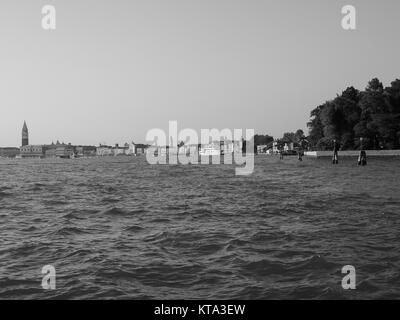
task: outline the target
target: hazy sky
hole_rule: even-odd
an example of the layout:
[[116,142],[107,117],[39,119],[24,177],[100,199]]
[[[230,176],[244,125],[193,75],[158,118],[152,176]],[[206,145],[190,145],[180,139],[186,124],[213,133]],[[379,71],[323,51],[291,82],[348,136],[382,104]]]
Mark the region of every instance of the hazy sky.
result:
[[[147,131],[154,127],[167,128],[169,120],[177,120],[181,128],[253,128],[259,133],[266,133],[279,137],[284,132],[305,129],[310,110],[352,85],[362,90],[372,77],[378,77],[387,85],[400,76],[400,46],[399,41],[400,19],[400,0],[361,0],[357,1],[311,0],[104,0],[0,0],[0,146],[20,146],[22,122],[27,120],[31,143],[38,144],[59,140],[75,144],[122,143],[127,141],[144,142]],[[353,4],[357,10],[357,31],[346,31],[341,28],[341,7],[347,4]],[[42,6],[47,4],[55,5],[57,12],[57,30],[47,32],[41,28]]]

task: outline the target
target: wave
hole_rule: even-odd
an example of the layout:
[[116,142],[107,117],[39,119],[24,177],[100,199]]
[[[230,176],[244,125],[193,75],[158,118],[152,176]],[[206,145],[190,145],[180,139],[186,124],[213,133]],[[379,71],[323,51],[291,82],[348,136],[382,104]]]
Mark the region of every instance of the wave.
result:
[[167,223],[171,222],[171,220],[167,218],[157,218],[150,220],[150,222],[155,223]]
[[117,203],[121,201],[121,198],[104,198],[100,201],[103,203]]
[[[129,161],[117,159],[97,159],[74,162],[60,162],[55,169],[50,160],[42,160],[38,171],[38,161],[22,161],[2,176],[0,191],[1,274],[0,279],[0,298],[39,298],[98,299],[148,297],[166,299],[239,299],[314,298],[318,299],[379,298],[399,296],[399,271],[400,257],[396,254],[400,241],[397,230],[400,204],[399,162],[388,160],[385,171],[371,160],[367,167],[355,169],[353,161],[347,168],[344,160],[339,168],[332,166],[329,161],[304,160],[303,164],[314,163],[308,167],[297,167],[292,163],[281,164],[269,157],[256,157],[255,174],[246,178],[234,177],[234,173],[217,166],[181,167],[148,166],[145,157],[132,157]],[[45,292],[40,286],[40,266],[51,264],[57,268],[57,291]],[[357,269],[357,290],[345,291],[341,288],[342,266],[353,263]]]
[[46,186],[45,184],[39,183],[35,183],[31,185],[30,185],[28,189],[26,190],[31,191],[42,191]]
[[81,216],[77,213],[73,212],[69,212],[62,216],[62,218],[63,218],[67,220],[73,220],[78,219],[76,220],[81,220],[86,219],[82,216]]
[[313,255],[313,256],[309,258],[299,262],[297,262],[292,266],[289,267],[288,270],[295,271],[295,270],[299,271],[304,270],[334,270],[334,269],[338,270],[342,267],[340,264],[328,261],[323,257],[320,255]]
[[129,226],[123,229],[126,231],[133,232],[139,232],[144,230],[144,228],[136,225],[131,225],[133,226]]
[[112,207],[114,208],[107,209],[100,212],[101,215],[110,216],[125,216],[129,215],[129,212],[118,208],[116,207]]
[[283,263],[266,259],[262,259],[262,260],[244,263],[242,267],[243,272],[246,274],[256,276],[267,276],[273,274],[280,274],[282,275],[286,273],[287,269],[284,265]]
[[199,254],[204,255],[209,255],[214,254],[224,249],[224,245],[220,244],[207,244],[205,245],[201,245],[193,248],[194,251]]
[[54,232],[55,234],[60,235],[68,236],[71,235],[77,235],[86,234],[87,232],[81,229],[76,227],[72,227],[68,226],[69,227],[63,227]]
[[8,192],[0,191],[0,201],[2,198],[11,197],[13,196],[13,194]]
[[31,226],[21,229],[22,232],[32,232],[37,230],[37,227],[33,226]]

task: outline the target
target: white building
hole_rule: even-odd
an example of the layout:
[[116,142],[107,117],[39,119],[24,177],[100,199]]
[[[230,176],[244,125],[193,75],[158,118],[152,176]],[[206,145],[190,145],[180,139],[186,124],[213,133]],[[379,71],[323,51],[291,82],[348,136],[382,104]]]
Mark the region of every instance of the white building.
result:
[[101,145],[100,146],[96,148],[96,155],[99,156],[112,156],[113,154],[113,148],[111,146]]
[[279,149],[278,143],[279,142],[275,141],[273,143],[272,153],[274,154],[278,154],[280,150]]
[[289,151],[294,150],[294,145],[292,141],[291,143],[287,144],[289,143],[285,143],[284,147],[284,151]]
[[136,155],[136,144],[132,142],[131,142],[128,147],[127,154],[130,155]]

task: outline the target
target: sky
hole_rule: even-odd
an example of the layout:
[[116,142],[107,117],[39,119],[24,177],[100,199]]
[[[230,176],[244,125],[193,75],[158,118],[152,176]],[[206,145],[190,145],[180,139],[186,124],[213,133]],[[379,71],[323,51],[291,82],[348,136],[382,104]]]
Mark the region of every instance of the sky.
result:
[[[146,133],[153,128],[167,129],[169,120],[177,120],[179,128],[254,129],[256,133],[281,137],[283,133],[302,129],[307,132],[306,124],[311,110],[350,86],[363,89],[373,77],[378,77],[386,86],[400,76],[400,44],[398,40],[400,27],[400,1],[396,0],[281,0],[277,1],[263,0],[0,0],[0,146],[20,146],[23,121],[27,121],[31,144],[43,144],[60,141],[82,144],[145,142]],[[356,8],[357,30],[346,30],[341,27],[341,8],[349,3]],[[56,9],[56,30],[46,31],[41,26],[43,5],[53,5]]]

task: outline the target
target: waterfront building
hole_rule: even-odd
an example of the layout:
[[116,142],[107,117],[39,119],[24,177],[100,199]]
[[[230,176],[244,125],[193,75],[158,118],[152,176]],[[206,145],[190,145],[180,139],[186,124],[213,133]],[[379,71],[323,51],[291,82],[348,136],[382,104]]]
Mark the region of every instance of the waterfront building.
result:
[[119,144],[115,144],[114,147],[109,146],[105,145],[100,145],[100,146],[96,148],[96,155],[101,157],[106,156],[121,156],[134,155],[138,153],[139,152],[144,152],[142,149],[137,147],[139,145],[136,145],[132,142],[131,144],[125,143],[124,146],[119,146]]
[[294,150],[294,146],[293,142],[289,142],[291,143],[285,143],[284,147],[284,151],[290,151]]
[[22,133],[22,145],[19,151],[21,158],[66,158],[83,157],[96,156],[96,146],[74,146],[70,143],[66,144],[64,142],[60,143],[58,140],[55,144],[54,142],[48,145],[29,145],[29,135],[27,126],[25,121],[24,123]]
[[274,141],[273,144],[272,153],[274,154],[278,154],[280,152],[279,147],[279,145],[277,141]]
[[144,154],[146,150],[148,147],[148,145],[140,144],[136,144],[132,142],[130,144],[126,143],[122,146],[119,146],[119,144],[115,144],[113,147],[111,146],[104,145],[100,144],[96,149],[96,155],[100,157],[107,156],[121,156],[125,155],[126,156],[139,155]]
[[170,147],[164,146],[160,147],[159,148],[159,154],[165,156],[167,155],[169,148]]
[[215,141],[209,144],[205,144],[201,145],[199,152],[200,155],[203,156],[213,156],[220,155],[221,153],[221,145],[220,141]]
[[114,157],[115,156],[125,155],[126,153],[125,149],[126,150],[129,149],[124,146],[125,147],[120,147],[119,144],[115,144],[115,145],[112,149]]
[[237,153],[241,153],[242,151],[243,145],[243,141],[235,141],[224,139],[220,141],[213,141],[212,143],[208,144],[203,144],[198,147],[198,151],[200,155],[205,156],[224,154]]
[[46,147],[45,153],[45,157],[48,158],[56,158],[57,156],[57,148],[65,145],[64,143],[60,143],[57,139],[57,141],[56,143],[52,142],[52,144],[44,146]]
[[46,149],[45,146],[41,145],[24,145],[26,146],[21,146],[20,151],[20,156],[23,158],[44,158]]
[[14,158],[20,155],[20,150],[19,148],[11,147],[3,147],[5,148],[0,148],[0,159],[1,157],[8,158]]
[[133,142],[131,142],[128,147],[128,155],[136,155],[136,144]]
[[29,145],[29,134],[27,126],[25,120],[23,125],[22,132],[22,142],[20,150],[20,156],[23,158],[44,158],[45,156],[45,149],[43,145]]
[[99,156],[103,157],[104,156],[112,156],[113,154],[113,148],[110,146],[104,145],[100,145],[100,146],[96,148],[96,155]]
[[157,146],[150,146],[144,151],[147,153],[152,154],[156,156],[159,154],[159,147]]
[[70,144],[60,143],[58,140],[56,144],[53,143],[49,145],[45,145],[45,158],[63,158],[84,157],[96,156],[96,146],[74,146]]
[[184,145],[179,148],[179,154],[191,155],[198,154],[199,152],[199,145],[197,144],[190,144],[188,145]]
[[56,148],[57,148],[55,144],[53,143],[50,145],[48,145],[45,151],[45,157],[48,158],[55,158],[56,156]]
[[177,155],[178,153],[178,147],[170,146],[169,146],[167,151],[169,155]]
[[75,153],[75,147],[71,145],[71,143],[67,144],[58,142],[55,144],[53,143],[49,145],[44,145],[45,151],[45,157],[48,158],[70,158],[74,157]]
[[69,143],[70,144],[64,144],[64,143],[62,144],[57,146],[56,149],[56,157],[59,158],[72,158],[74,155],[75,151],[73,146]]
[[243,141],[237,141],[225,140],[223,144],[223,148],[222,150],[224,154],[229,153],[241,153],[243,148]]
[[94,146],[76,146],[75,149],[75,155],[78,157],[91,157],[96,156],[96,147]]
[[257,148],[257,153],[260,154],[267,153],[268,147],[268,145],[258,145]]
[[136,153],[134,154],[138,155],[142,155],[146,153],[146,151],[149,147],[149,145],[143,144],[137,144],[135,145]]

